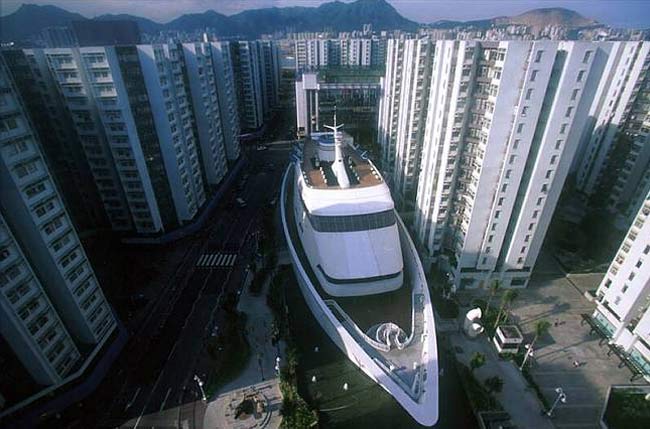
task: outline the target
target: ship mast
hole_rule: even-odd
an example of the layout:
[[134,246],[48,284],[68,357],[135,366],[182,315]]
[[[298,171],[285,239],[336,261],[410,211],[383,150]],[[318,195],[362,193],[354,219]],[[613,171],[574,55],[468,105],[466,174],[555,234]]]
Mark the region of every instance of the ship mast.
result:
[[331,167],[333,172],[337,178],[340,188],[350,188],[350,181],[344,164],[343,149],[343,141],[339,129],[343,127],[343,124],[337,125],[336,113],[334,113],[334,126],[324,125],[324,127],[333,131],[335,146],[335,158]]

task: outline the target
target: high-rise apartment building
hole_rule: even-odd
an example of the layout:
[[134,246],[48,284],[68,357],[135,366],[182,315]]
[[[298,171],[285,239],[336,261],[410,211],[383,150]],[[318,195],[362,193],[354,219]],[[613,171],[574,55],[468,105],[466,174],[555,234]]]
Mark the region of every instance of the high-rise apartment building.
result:
[[[55,167],[53,173],[67,183],[80,183],[65,195],[77,220],[92,208],[99,209],[113,230],[142,234],[155,234],[171,230],[192,220],[206,201],[211,187],[218,185],[227,173],[228,160],[235,161],[239,156],[239,123],[230,52],[217,43],[171,44],[25,50],[4,53],[11,61],[21,92],[29,94],[27,106],[33,115],[43,120],[37,129],[47,144],[45,154]],[[101,218],[94,209],[94,218]]]
[[406,40],[390,39],[388,43],[387,50],[386,73],[381,83],[382,91],[379,112],[377,140],[382,150],[381,162],[385,177],[389,182],[394,193],[397,204],[403,208],[414,202],[418,183],[422,144],[426,121],[434,46],[429,40]]
[[229,42],[210,42],[212,64],[218,91],[218,99],[224,134],[226,153],[228,161],[232,162],[238,159],[240,155],[240,144],[239,140],[240,132],[240,123],[238,111],[237,96],[234,83],[235,79]]
[[29,58],[23,50],[6,50],[2,52],[18,90],[41,141],[43,152],[51,172],[59,184],[66,192],[62,195],[76,228],[80,233],[100,229],[106,229],[110,226],[94,179],[64,100],[60,94],[42,51],[31,51]]
[[0,187],[0,321],[0,333],[11,350],[2,353],[13,353],[36,383],[43,385],[55,385],[60,383],[100,349],[117,326],[110,306],[104,296],[68,213],[57,185],[44,158],[39,140],[2,58],[0,58]]
[[342,66],[347,67],[383,67],[386,54],[386,40],[375,38],[340,38],[338,39],[302,39],[294,41],[295,62],[297,71],[316,70],[321,68]]
[[[647,130],[648,100],[648,70],[650,66],[650,42],[612,42],[609,46],[610,52],[605,60],[605,69],[596,91],[597,102],[591,107],[588,126],[585,130],[583,143],[575,164],[577,189],[589,195],[599,192],[609,194],[615,182],[620,178],[619,188],[623,189],[628,181],[626,177],[616,177],[615,169],[622,168],[623,174],[632,179],[629,188],[635,188],[634,180],[639,178],[638,172],[645,167],[648,155],[647,150],[638,146],[648,146],[644,141]],[[623,201],[612,201],[613,206]],[[629,157],[625,159],[624,153],[629,153]],[[622,198],[627,199],[625,191]],[[629,129],[631,134],[624,131]]]
[[650,335],[650,270],[648,266],[650,262],[650,193],[647,193],[642,204],[606,274],[596,292],[597,306],[591,319],[600,326],[614,344],[620,346],[639,367],[644,369],[646,374],[650,373],[650,343],[648,339]]
[[219,94],[213,61],[213,53],[212,46],[208,43],[182,44],[182,49],[184,53],[188,79],[191,92],[198,134],[203,162],[205,169],[207,182],[211,185],[218,185],[226,174],[227,170],[226,139],[224,122],[222,121],[219,103]]
[[578,147],[602,73],[610,45],[569,42],[511,42],[437,41],[435,47],[414,219],[414,228],[426,262],[437,262],[446,271],[455,288],[479,287],[494,279],[500,279],[505,286],[525,286],[535,263],[566,178]]
[[241,41],[230,43],[233,68],[234,84],[237,96],[241,128],[245,130],[256,130],[260,128],[268,117],[272,108],[277,104],[279,91],[279,80],[280,74],[278,49],[274,41]]

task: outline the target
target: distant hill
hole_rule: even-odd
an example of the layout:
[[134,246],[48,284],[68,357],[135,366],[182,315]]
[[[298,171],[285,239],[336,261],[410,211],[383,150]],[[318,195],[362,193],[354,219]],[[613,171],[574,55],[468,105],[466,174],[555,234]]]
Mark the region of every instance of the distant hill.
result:
[[536,28],[540,28],[549,25],[564,26],[571,29],[600,25],[597,21],[584,17],[575,11],[563,8],[541,8],[528,11],[519,15],[511,17],[504,16],[487,19],[468,21],[452,21],[442,20],[430,24],[431,27],[445,29],[461,26],[470,26],[482,29],[486,29],[495,26],[501,26],[513,24],[527,25]]
[[40,33],[44,27],[59,26],[65,26],[71,21],[88,19],[77,13],[72,13],[60,8],[53,6],[43,6],[23,4],[14,12],[6,16],[0,17],[0,40],[4,41],[23,40],[36,33]]
[[[254,37],[260,34],[284,30],[289,27],[297,31],[319,31],[329,28],[335,31],[345,31],[360,30],[364,24],[371,23],[376,30],[399,30],[415,31],[420,25],[403,17],[385,0],[358,0],[351,3],[345,3],[338,1],[323,4],[318,7],[301,7],[269,8],[244,11],[232,16],[226,16],[211,10],[201,13],[185,14],[165,24],[157,23],[148,19],[126,14],[100,16],[93,19],[102,20],[122,19],[136,21],[142,33],[153,33],[163,30],[172,30],[192,32],[210,28],[214,30],[217,35]],[[0,38],[4,41],[19,41],[40,33],[44,27],[65,25],[74,20],[86,20],[87,18],[54,6],[23,5],[16,12],[0,18]]]

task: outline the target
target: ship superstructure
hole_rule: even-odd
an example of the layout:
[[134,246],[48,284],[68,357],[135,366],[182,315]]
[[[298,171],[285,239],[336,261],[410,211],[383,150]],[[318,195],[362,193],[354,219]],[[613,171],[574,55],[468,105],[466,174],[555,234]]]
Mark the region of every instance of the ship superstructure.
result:
[[317,320],[340,349],[362,370],[396,399],[418,423],[431,426],[438,420],[438,364],[435,325],[427,284],[418,255],[405,227],[395,210],[389,189],[379,172],[365,154],[360,152],[350,137],[335,123],[330,132],[312,134],[296,149],[283,181],[281,210],[283,225],[298,282],[306,301]]

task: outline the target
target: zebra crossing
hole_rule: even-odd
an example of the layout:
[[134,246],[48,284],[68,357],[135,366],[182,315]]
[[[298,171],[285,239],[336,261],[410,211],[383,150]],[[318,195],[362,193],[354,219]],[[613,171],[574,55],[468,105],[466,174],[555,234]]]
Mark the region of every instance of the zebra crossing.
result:
[[197,261],[196,266],[200,268],[230,267],[234,265],[238,254],[224,253],[216,253],[214,254],[203,254]]

